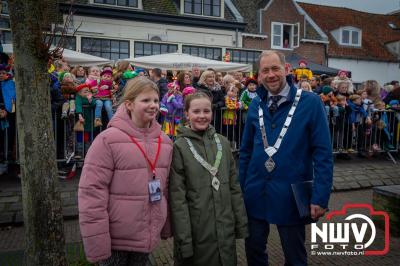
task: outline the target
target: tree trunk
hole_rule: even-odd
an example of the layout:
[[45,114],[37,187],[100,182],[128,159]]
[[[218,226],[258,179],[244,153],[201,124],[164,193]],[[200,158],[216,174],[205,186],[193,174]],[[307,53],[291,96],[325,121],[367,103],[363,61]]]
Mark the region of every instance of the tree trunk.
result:
[[58,180],[54,138],[52,128],[49,85],[47,69],[47,51],[42,47],[43,35],[43,23],[49,16],[56,15],[58,11],[47,8],[43,5],[56,1],[18,0],[9,0],[9,7],[10,19],[13,38],[13,46],[15,58],[14,64],[17,98],[17,124],[22,180],[23,215],[26,234],[26,264],[43,266],[52,265],[67,265],[65,254],[65,242],[63,230],[63,220],[60,196],[58,189]]

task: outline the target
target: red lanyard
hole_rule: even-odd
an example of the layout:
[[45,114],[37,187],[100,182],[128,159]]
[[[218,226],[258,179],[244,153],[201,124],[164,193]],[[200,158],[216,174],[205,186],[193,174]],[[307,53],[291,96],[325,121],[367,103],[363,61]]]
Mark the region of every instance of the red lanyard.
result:
[[153,179],[155,178],[156,174],[155,170],[158,159],[160,153],[161,141],[161,133],[158,138],[158,146],[156,156],[154,162],[152,163],[148,157],[143,149],[135,139],[131,136],[130,137],[132,141],[139,149],[142,153],[145,158],[150,166],[151,170],[153,174]]

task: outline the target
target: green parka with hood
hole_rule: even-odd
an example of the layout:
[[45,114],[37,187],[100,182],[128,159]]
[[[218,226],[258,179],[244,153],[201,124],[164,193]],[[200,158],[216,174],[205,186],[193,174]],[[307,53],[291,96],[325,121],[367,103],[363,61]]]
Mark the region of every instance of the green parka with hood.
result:
[[169,187],[171,215],[173,224],[175,265],[199,265],[203,266],[232,265],[237,265],[236,252],[236,239],[247,237],[247,219],[241,191],[236,175],[236,169],[229,142],[225,137],[218,135],[222,145],[222,157],[217,176],[221,183],[217,192],[211,185],[212,175],[195,159],[184,137],[189,138],[197,152],[212,166],[215,162],[217,151],[217,146],[214,139],[215,130],[211,125],[206,131],[201,133],[192,131],[189,127],[180,127],[174,145]]

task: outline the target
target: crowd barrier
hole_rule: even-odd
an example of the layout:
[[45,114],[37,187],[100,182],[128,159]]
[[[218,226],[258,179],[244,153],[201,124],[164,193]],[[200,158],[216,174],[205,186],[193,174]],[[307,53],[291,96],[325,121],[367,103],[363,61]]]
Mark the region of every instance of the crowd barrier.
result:
[[[367,156],[375,153],[386,152],[393,162],[397,163],[391,153],[398,151],[399,147],[400,122],[400,113],[389,110],[383,111],[375,111],[370,114],[372,123],[368,125],[364,120],[354,126],[348,123],[346,118],[341,120],[327,115],[331,136],[332,149],[334,154],[343,153],[359,153]],[[92,141],[100,132],[106,128],[106,123],[101,127],[95,128],[93,122],[89,131],[79,132],[74,132],[74,126],[77,120],[77,116],[70,116],[66,119],[61,119],[59,113],[53,114],[53,124],[57,158],[57,162],[83,161],[86,153]],[[229,124],[227,123],[225,114],[226,108],[214,110],[213,117],[213,124],[217,132],[228,138],[231,143],[232,150],[236,152],[239,151],[246,117],[246,112],[240,110],[235,112]],[[14,152],[17,158],[11,158],[12,151],[10,151],[9,133],[9,129],[5,129],[4,135],[4,146],[3,156],[5,161],[18,161],[18,152]],[[91,114],[90,120],[94,122],[94,110]],[[16,134],[14,143],[18,143]],[[106,121],[105,116],[102,121]],[[18,145],[14,149],[18,150]]]

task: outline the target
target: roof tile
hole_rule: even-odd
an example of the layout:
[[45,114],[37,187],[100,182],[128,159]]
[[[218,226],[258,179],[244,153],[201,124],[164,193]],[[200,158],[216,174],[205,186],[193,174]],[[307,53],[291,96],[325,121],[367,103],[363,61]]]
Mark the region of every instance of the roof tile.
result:
[[[340,7],[334,7],[310,4],[302,3],[298,3],[328,36],[330,43],[328,47],[328,55],[332,57],[339,57],[369,60],[388,61],[398,61],[397,57],[386,48],[385,44],[396,41],[400,41],[400,31],[391,29],[388,24],[389,22],[393,23],[400,28],[400,17],[393,15],[385,15],[368,13]],[[329,32],[344,26],[353,26],[362,30],[362,48],[354,48],[339,45]]]

